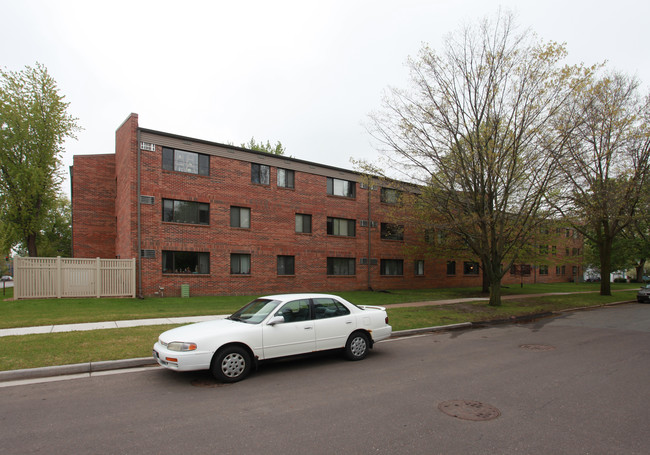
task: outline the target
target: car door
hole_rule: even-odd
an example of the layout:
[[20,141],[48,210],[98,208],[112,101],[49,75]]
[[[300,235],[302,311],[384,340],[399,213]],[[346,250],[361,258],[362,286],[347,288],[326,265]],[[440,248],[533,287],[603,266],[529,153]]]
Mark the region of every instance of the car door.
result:
[[330,298],[318,298],[313,299],[314,311],[314,317],[316,336],[316,350],[323,350],[340,348],[344,347],[350,333],[356,329],[356,320],[347,307],[337,300]]
[[263,327],[263,344],[264,358],[270,358],[293,355],[315,351],[315,337],[314,322],[311,316],[310,299],[301,299],[292,301],[286,303],[275,312],[274,316],[284,316],[284,322],[278,323],[273,325],[265,324]]

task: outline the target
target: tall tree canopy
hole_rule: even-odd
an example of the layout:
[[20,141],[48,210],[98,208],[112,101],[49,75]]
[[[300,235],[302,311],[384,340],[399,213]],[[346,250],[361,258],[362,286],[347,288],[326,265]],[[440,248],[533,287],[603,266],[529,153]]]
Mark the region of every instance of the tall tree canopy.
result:
[[241,147],[246,148],[252,150],[260,151],[277,155],[285,155],[285,149],[279,140],[274,146],[267,140],[266,143],[262,142],[256,142],[253,136],[248,143],[241,144]]
[[73,136],[78,129],[77,120],[67,113],[68,103],[64,101],[64,96],[60,95],[55,81],[44,66],[37,63],[35,67],[29,67],[17,72],[0,70],[0,192],[2,224],[1,240],[5,250],[21,242],[25,244],[31,257],[37,255],[37,235],[46,226],[49,212],[54,206],[61,180],[60,169],[60,159],[65,139]]
[[501,305],[501,280],[524,246],[532,240],[541,222],[548,217],[550,206],[544,201],[558,178],[553,152],[562,149],[562,140],[552,127],[588,69],[559,65],[566,54],[565,47],[552,42],[541,42],[530,32],[517,33],[512,15],[499,13],[494,20],[485,19],[477,25],[465,27],[447,38],[441,53],[425,45],[417,58],[409,60],[412,87],[408,89],[390,89],[384,100],[381,112],[372,115],[371,134],[383,143],[391,166],[412,182],[420,184],[423,188],[420,203],[432,228],[444,230],[459,241],[481,261],[490,289],[490,305]]
[[650,169],[650,95],[644,98],[639,94],[640,84],[637,79],[618,73],[611,73],[595,79],[576,94],[572,114],[561,124],[567,139],[566,144],[558,161],[563,172],[567,190],[564,194],[562,210],[567,219],[593,244],[598,251],[601,275],[601,295],[612,295],[609,277],[612,270],[612,249],[615,239],[633,225],[644,226],[637,221],[647,216],[647,204],[643,205],[644,211],[639,211],[640,203],[645,196]]

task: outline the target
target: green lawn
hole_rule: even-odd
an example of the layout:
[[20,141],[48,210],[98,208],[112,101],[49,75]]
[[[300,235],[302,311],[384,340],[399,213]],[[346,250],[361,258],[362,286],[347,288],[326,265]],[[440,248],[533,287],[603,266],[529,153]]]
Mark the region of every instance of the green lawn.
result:
[[[226,314],[230,314],[257,296],[202,296],[186,298],[175,297],[136,299],[83,298],[75,299],[36,299],[14,301],[5,299],[14,296],[10,287],[4,299],[0,301],[0,329],[7,328],[46,325],[169,317]],[[446,289],[398,290],[383,292],[359,291],[335,293],[354,303],[364,305],[387,305],[398,303],[428,301],[457,298],[485,297],[478,288],[448,288]],[[596,284],[585,284],[561,283],[518,286],[513,286],[503,289],[503,295],[544,293],[551,292],[596,292],[600,287]],[[612,290],[638,289],[639,285],[633,284],[613,284]]]
[[[614,296],[599,296],[597,284],[566,284],[555,285],[529,285],[504,289],[504,295],[533,294],[555,292],[582,292],[578,294],[522,298],[504,301],[501,307],[489,307],[485,301],[466,303],[395,308],[389,306],[396,303],[432,301],[453,298],[484,297],[477,288],[413,290],[382,292],[342,292],[337,294],[357,304],[387,305],[390,322],[394,331],[466,322],[506,319],[511,317],[586,306],[594,306],[634,299],[638,285],[614,284]],[[126,299],[78,299],[24,300],[20,301],[0,300],[0,328],[18,327],[70,323],[196,315],[229,314],[256,296],[217,296],[213,297]],[[7,370],[150,356],[152,346],[161,332],[174,326],[167,325],[51,334],[0,337],[0,370]]]

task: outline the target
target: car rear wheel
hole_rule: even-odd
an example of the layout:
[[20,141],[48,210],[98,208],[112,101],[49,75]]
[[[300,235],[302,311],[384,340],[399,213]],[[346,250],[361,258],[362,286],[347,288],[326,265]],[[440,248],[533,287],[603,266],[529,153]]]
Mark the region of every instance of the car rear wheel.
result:
[[230,346],[222,349],[216,354],[212,362],[211,371],[214,377],[221,382],[230,383],[239,381],[247,377],[251,369],[251,357],[247,350],[239,346]]
[[369,338],[367,334],[363,332],[355,332],[350,335],[347,341],[345,349],[345,353],[347,358],[354,361],[363,359],[367,356],[369,347]]

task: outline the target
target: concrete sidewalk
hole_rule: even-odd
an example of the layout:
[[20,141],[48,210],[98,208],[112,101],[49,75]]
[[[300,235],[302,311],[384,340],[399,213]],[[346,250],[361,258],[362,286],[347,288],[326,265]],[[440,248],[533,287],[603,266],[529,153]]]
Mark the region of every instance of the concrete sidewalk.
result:
[[[192,323],[224,318],[229,315],[210,315],[208,316],[179,317],[148,319],[115,321],[87,323],[55,325],[0,329],[0,337],[18,335],[39,334],[56,333],[76,331],[85,331],[103,329],[128,328],[139,326]],[[481,301],[488,301],[489,297],[472,297],[468,298],[460,298],[430,301],[412,302],[383,305],[388,309],[392,308],[409,307],[432,306]],[[518,294],[501,296],[502,300],[508,300],[544,296],[577,294],[573,292],[559,292],[557,293],[529,294]],[[587,291],[579,293],[593,293],[596,291]]]
[[141,326],[191,323],[226,318],[229,315],[213,315],[209,316],[178,317],[134,320],[113,321],[71,324],[25,327],[19,328],[0,329],[0,337],[19,335],[38,334],[56,333],[78,331],[86,331],[104,329],[127,328]]

